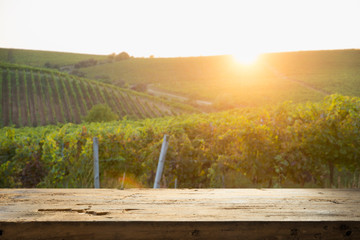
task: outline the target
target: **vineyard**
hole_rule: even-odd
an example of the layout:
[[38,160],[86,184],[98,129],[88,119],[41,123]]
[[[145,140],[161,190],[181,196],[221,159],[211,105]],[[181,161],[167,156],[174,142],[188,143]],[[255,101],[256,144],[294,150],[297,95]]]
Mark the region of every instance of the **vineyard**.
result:
[[360,96],[360,88],[358,83],[360,74],[359,66],[360,62],[360,50],[335,50],[333,51],[313,51],[278,53],[270,53],[261,55],[257,63],[252,66],[244,66],[235,62],[231,56],[219,56],[176,58],[162,58],[146,59],[136,58],[124,61],[99,65],[80,69],[89,78],[94,78],[99,75],[107,75],[115,83],[119,78],[128,84],[149,83],[161,90],[199,99],[210,100],[224,109],[233,106],[262,106],[266,104],[275,104],[290,100],[294,102],[319,101],[328,95],[337,93],[350,96]]
[[238,63],[230,56],[220,56],[198,57],[178,58],[132,59],[125,61],[94,66],[80,69],[90,79],[102,74],[107,75],[114,83],[119,79],[130,84],[135,84],[141,82],[150,84],[160,90],[174,93],[196,99],[201,99],[211,101],[220,109],[228,109],[235,106],[262,106],[266,104],[276,104],[285,101],[301,102],[312,101],[319,101],[327,95],[338,93],[349,96],[360,96],[359,79],[360,50],[339,50],[335,51],[319,51],[276,53],[263,54],[253,66],[244,66]]
[[264,55],[263,60],[267,62],[278,71],[277,72],[289,79],[293,79],[301,82],[309,86],[328,94],[337,93],[350,96],[360,96],[360,87],[359,82],[360,72],[359,68],[360,62],[360,50],[338,50],[336,51],[310,51],[286,53],[275,53]]
[[348,96],[360,96],[360,90],[358,82],[359,77],[360,51],[356,49],[340,50],[269,53],[261,55],[256,63],[250,67],[239,64],[230,56],[216,56],[169,58],[132,58],[122,61],[109,61],[108,56],[102,55],[93,55],[10,49],[0,49],[0,61],[43,67],[47,62],[52,66],[58,65],[60,70],[66,66],[70,68],[82,61],[93,60],[99,64],[77,68],[78,74],[87,76],[86,78],[114,84],[123,87],[130,87],[137,84],[150,84],[153,89],[187,97],[194,100],[202,100],[211,101],[218,110],[247,106],[259,106],[277,104],[286,101],[300,102],[313,101],[319,101],[328,95],[337,93]]
[[195,99],[199,99],[212,101],[222,109],[225,109],[233,105],[238,106],[260,106],[266,104],[277,103],[288,100],[298,101],[311,100],[321,100],[323,96],[308,90],[302,86],[279,78],[261,64],[251,67],[242,66],[236,63],[231,56],[212,56],[208,57],[173,58],[145,59],[132,59],[120,62],[106,64],[80,69],[88,78],[94,78],[98,75],[104,74],[109,76],[114,83],[119,78],[130,84],[146,83],[151,85],[160,90],[177,94]]
[[[104,61],[100,64],[79,69],[89,77],[104,76],[110,80],[128,84],[150,84],[153,88],[197,99],[211,100],[218,109],[238,108],[230,111],[204,114],[192,107],[97,81],[79,77],[50,69],[34,67],[48,63],[64,65],[87,61],[89,56],[79,54],[70,60],[69,55],[35,51],[13,50],[13,62],[32,65],[28,66],[0,63],[0,187],[92,187],[93,136],[99,138],[100,175],[102,187],[119,187],[122,176],[126,173],[126,186],[149,187],[153,185],[162,139],[165,134],[171,136],[161,186],[173,187],[176,181],[180,187],[360,187],[360,133],[359,50],[284,53],[264,54],[256,65],[249,67],[237,65],[230,56],[199,57],[164,59],[144,59],[132,58],[117,62]],[[100,123],[87,123],[83,121],[91,110],[97,104],[107,105],[119,116],[119,121]],[[0,50],[0,60],[9,58],[9,50]],[[99,62],[106,56],[98,56]]]
[[17,49],[10,49],[0,48],[0,62],[5,62],[23,65],[27,65],[35,67],[43,67],[47,63],[61,67],[64,66],[78,63],[78,62],[90,59],[98,60],[99,61],[103,61],[107,59],[107,56],[101,55],[78,54],[76,53],[54,52],[48,51],[29,50]]
[[38,126],[62,123],[80,123],[94,105],[101,104],[106,104],[121,118],[126,117],[134,120],[148,118],[152,118],[175,115],[186,113],[196,112],[196,110],[188,106],[167,101],[133,91],[119,88],[109,85],[81,78],[51,70],[2,63],[0,66],[0,99],[1,101],[0,112],[1,119],[0,126],[10,126],[14,125],[18,127],[29,126]]
[[92,138],[97,137],[99,141],[100,175],[102,187],[119,187],[124,172],[139,186],[152,186],[154,179],[160,148],[164,134],[168,134],[170,138],[169,147],[166,158],[162,186],[173,187],[176,178],[180,187],[328,187],[332,186],[359,187],[360,181],[360,98],[339,95],[332,95],[317,103],[296,104],[286,103],[271,107],[257,108],[247,108],[225,112],[207,114],[187,115],[137,121],[124,120],[116,122],[83,124],[78,125],[72,124],[31,128],[15,128],[7,127],[0,129],[0,187],[91,187],[93,183],[92,176]]

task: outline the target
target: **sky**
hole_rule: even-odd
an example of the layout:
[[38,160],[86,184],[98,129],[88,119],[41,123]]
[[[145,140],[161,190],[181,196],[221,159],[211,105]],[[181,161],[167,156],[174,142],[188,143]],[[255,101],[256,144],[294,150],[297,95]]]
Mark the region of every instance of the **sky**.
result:
[[272,52],[360,48],[360,33],[359,29],[360,19],[360,0],[215,0],[0,0],[0,47],[98,54],[118,53],[124,51],[135,57],[147,57],[152,55],[156,57],[203,56],[229,54],[251,57],[264,52]]

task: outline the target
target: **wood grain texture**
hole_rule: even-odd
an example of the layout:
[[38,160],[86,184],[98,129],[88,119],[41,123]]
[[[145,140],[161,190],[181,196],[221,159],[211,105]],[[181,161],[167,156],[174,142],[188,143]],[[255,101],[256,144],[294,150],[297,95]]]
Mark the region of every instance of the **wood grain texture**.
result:
[[0,240],[7,239],[149,239],[220,239],[224,238],[239,239],[360,239],[360,190],[330,189],[132,189],[126,190],[104,189],[0,189]]

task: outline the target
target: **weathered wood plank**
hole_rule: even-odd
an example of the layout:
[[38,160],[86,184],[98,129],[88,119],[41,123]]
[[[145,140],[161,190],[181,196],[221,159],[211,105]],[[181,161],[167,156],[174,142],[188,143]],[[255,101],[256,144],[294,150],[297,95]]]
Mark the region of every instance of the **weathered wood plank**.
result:
[[18,224],[10,223],[0,224],[3,229],[1,239],[87,239],[192,239],[239,239],[250,240],[254,239],[259,240],[281,240],[286,239],[293,240],[308,239],[315,240],[320,239],[324,240],[359,239],[360,233],[358,223],[350,222],[341,223],[307,222],[221,222],[113,222],[34,222]]
[[0,189],[0,240],[7,239],[110,239],[186,239],[190,238],[199,239],[219,239],[224,238],[247,239],[360,239],[360,190],[330,189],[132,189],[126,190],[104,189]]

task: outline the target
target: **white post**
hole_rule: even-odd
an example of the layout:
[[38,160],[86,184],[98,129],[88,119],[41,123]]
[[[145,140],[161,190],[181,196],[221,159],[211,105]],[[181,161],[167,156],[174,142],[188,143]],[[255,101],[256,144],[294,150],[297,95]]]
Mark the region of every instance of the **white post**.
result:
[[121,188],[123,191],[124,187],[124,183],[126,175],[126,171],[125,173],[124,171],[121,185]]
[[93,140],[93,147],[94,165],[94,187],[96,188],[100,188],[99,175],[99,149],[98,138],[94,137]]
[[152,188],[160,188],[160,182],[163,170],[165,159],[166,154],[168,147],[169,142],[168,144],[169,137],[168,135],[164,135],[164,137],[161,149],[159,160],[157,168],[156,177],[155,176],[154,187]]

